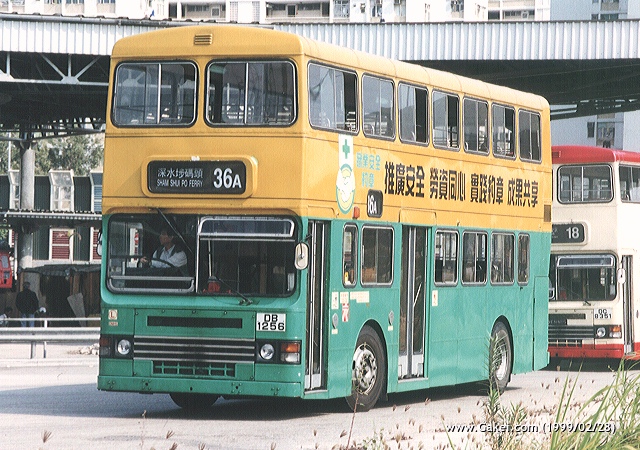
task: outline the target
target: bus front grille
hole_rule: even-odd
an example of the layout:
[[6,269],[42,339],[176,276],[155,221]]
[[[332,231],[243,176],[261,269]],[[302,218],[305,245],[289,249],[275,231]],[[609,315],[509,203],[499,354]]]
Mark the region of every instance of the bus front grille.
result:
[[581,347],[583,343],[583,340],[594,340],[594,331],[592,326],[571,326],[563,325],[559,326],[549,325],[549,345],[561,347]]
[[143,360],[152,361],[154,374],[178,376],[229,377],[234,377],[236,373],[236,363],[253,363],[255,359],[255,341],[239,339],[216,338],[136,336],[134,340],[134,349],[133,356],[134,360]]

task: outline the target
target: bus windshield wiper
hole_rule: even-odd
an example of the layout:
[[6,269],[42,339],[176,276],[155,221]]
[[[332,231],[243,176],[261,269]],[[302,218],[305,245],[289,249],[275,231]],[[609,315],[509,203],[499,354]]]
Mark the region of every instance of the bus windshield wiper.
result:
[[187,243],[185,239],[178,229],[176,228],[162,211],[160,208],[155,208],[158,213],[164,220],[175,236],[179,238],[184,246],[189,252],[192,257],[194,256],[194,253]]
[[240,300],[240,305],[250,305],[254,303],[254,301],[253,301],[235,289],[229,284],[223,280],[215,276],[213,276],[209,279],[211,280],[219,283],[225,287],[230,290],[231,293],[236,295],[242,298],[241,302]]

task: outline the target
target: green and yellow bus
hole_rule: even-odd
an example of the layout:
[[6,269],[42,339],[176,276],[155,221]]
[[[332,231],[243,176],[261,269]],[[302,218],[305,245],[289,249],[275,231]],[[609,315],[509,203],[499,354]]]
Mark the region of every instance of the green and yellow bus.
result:
[[350,407],[364,412],[389,393],[490,379],[503,390],[513,374],[531,371],[547,365],[548,270],[551,234],[551,159],[548,102],[539,96],[319,42],[296,35],[253,27],[211,25],[179,27],[123,38],[113,47],[104,161],[102,309],[98,387],[103,390],[169,394],[183,408],[209,407],[219,396],[271,396],[322,399],[345,397]]

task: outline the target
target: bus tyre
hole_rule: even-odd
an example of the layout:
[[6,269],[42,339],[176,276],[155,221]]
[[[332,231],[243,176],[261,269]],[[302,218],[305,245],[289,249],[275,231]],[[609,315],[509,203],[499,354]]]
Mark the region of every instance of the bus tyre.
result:
[[200,411],[205,410],[211,407],[219,397],[218,395],[210,394],[186,393],[171,393],[170,397],[176,405],[188,411]]
[[364,326],[359,335],[353,357],[352,366],[352,394],[346,398],[347,403],[352,411],[368,411],[375,405],[383,391],[386,375],[386,363],[384,350],[377,333],[370,326]]
[[512,346],[508,330],[503,322],[497,322],[492,329],[489,352],[489,377],[492,389],[496,389],[501,393],[505,390],[510,380],[512,367],[513,355]]

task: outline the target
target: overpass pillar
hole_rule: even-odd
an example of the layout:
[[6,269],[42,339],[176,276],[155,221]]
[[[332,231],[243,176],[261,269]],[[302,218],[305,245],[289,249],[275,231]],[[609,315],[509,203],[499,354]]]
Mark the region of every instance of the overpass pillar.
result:
[[[21,159],[20,170],[20,210],[34,210],[35,186],[35,149],[31,147],[32,141],[28,139],[21,139],[18,145],[20,152]],[[23,225],[19,231],[18,254],[18,265],[24,269],[33,267],[33,234],[34,228],[30,225]]]

